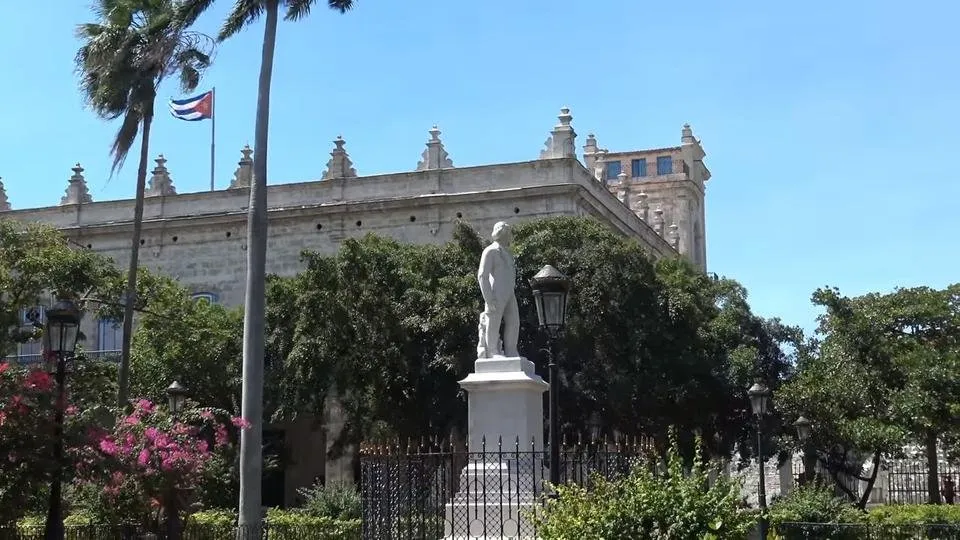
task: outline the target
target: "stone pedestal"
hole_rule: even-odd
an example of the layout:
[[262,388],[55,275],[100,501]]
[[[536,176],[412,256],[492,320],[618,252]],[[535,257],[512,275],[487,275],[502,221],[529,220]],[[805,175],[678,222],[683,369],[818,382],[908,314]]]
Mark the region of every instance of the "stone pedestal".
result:
[[497,357],[490,359],[477,359],[473,373],[459,383],[468,392],[468,439],[469,461],[461,473],[458,492],[446,506],[445,536],[450,539],[532,538],[532,528],[523,514],[532,509],[543,488],[545,468],[539,465],[538,457],[531,452],[542,450],[543,428],[543,407],[542,394],[549,387],[535,372],[533,363],[524,358]]

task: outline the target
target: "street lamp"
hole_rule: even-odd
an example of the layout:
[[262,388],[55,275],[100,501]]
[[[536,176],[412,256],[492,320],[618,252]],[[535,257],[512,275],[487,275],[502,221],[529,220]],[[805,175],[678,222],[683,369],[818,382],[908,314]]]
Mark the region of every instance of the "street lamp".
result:
[[758,503],[761,514],[759,525],[760,538],[767,538],[768,524],[766,513],[765,472],[765,467],[762,449],[762,420],[768,411],[771,393],[768,387],[757,381],[747,391],[750,401],[752,410],[756,419],[757,443],[757,449],[759,470]]
[[816,463],[814,457],[814,453],[810,447],[809,440],[812,433],[812,422],[801,415],[793,424],[796,430],[798,438],[803,449],[803,474],[801,478],[801,485],[814,478]]
[[168,398],[168,404],[171,415],[177,415],[182,409],[188,395],[188,389],[177,381],[175,381],[166,388],[165,392]]
[[[181,523],[179,517],[179,492],[176,486],[170,486],[170,490],[167,496],[167,502],[166,506],[168,517],[167,516],[168,538],[171,540],[179,540],[181,537]],[[183,409],[188,393],[188,389],[177,381],[173,381],[165,390],[168,398],[169,413],[175,417]]]
[[536,306],[540,330],[548,335],[547,351],[549,359],[549,433],[550,465],[550,482],[554,485],[559,484],[559,428],[558,405],[559,383],[558,367],[556,363],[553,348],[555,340],[561,336],[565,326],[567,300],[570,284],[566,276],[550,265],[545,265],[530,281]]
[[79,328],[82,315],[75,303],[67,299],[60,299],[47,312],[47,321],[43,335],[42,345],[47,357],[56,360],[55,379],[57,387],[57,397],[55,405],[54,469],[51,484],[47,519],[45,525],[45,540],[62,540],[64,536],[62,509],[62,476],[64,467],[63,460],[64,449],[63,434],[65,395],[66,361],[73,356],[80,333]]

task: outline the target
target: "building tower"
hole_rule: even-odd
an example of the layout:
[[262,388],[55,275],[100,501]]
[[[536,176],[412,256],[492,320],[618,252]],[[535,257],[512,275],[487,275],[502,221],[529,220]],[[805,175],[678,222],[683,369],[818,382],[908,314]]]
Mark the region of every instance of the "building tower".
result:
[[[689,125],[685,124],[682,129],[680,146],[622,152],[610,152],[598,147],[596,139],[591,136],[584,147],[584,162],[589,170],[596,171],[601,181],[639,216],[654,227],[653,218],[662,219],[665,238],[676,244],[678,251],[706,272],[705,195],[705,185],[711,174],[703,162],[705,153],[699,141],[695,138]],[[652,215],[651,209],[657,209],[656,216]],[[666,237],[674,235],[675,240]]]

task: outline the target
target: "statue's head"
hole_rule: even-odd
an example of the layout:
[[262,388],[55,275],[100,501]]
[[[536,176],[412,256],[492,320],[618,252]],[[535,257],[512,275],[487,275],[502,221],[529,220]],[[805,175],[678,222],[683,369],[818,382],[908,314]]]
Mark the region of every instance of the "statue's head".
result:
[[494,241],[505,244],[509,244],[512,240],[512,231],[511,226],[507,223],[502,221],[496,223],[493,228],[492,234],[491,236]]

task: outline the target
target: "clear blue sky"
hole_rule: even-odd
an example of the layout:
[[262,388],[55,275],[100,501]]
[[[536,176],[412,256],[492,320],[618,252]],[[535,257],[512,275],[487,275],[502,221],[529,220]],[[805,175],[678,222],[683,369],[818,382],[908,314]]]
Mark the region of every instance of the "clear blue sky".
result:
[[[270,177],[273,184],[320,178],[334,137],[341,132],[360,175],[414,169],[430,126],[437,122],[456,166],[535,159],[562,105],[571,107],[580,147],[590,131],[611,151],[679,144],[681,124],[688,121],[702,140],[713,177],[708,186],[707,243],[711,270],[736,278],[748,288],[755,311],[812,329],[816,313],[808,299],[815,287],[830,284],[849,294],[920,284],[942,286],[957,278],[960,186],[953,157],[960,145],[956,26],[960,4],[948,1],[729,1],[648,2],[640,0],[582,2],[546,0],[467,2],[427,0],[416,2],[358,0],[356,11],[342,17],[325,9],[323,1],[308,21],[280,24],[271,115]],[[84,1],[69,1],[41,14],[8,4],[0,8],[3,22],[0,98],[4,121],[0,136],[0,175],[16,208],[56,205],[77,160],[83,164],[94,200],[129,198],[134,192],[136,156],[110,181],[108,150],[117,125],[100,121],[82,106],[73,72],[74,26],[91,18]],[[217,184],[227,185],[243,144],[252,141],[262,27],[260,23],[223,45],[201,89],[217,86]],[[153,131],[152,153],[164,153],[179,192],[201,191],[208,186],[209,122],[187,123],[168,117],[162,107]],[[222,1],[200,23],[200,29],[214,33],[231,2]],[[177,96],[174,84],[161,88],[161,98]]]

